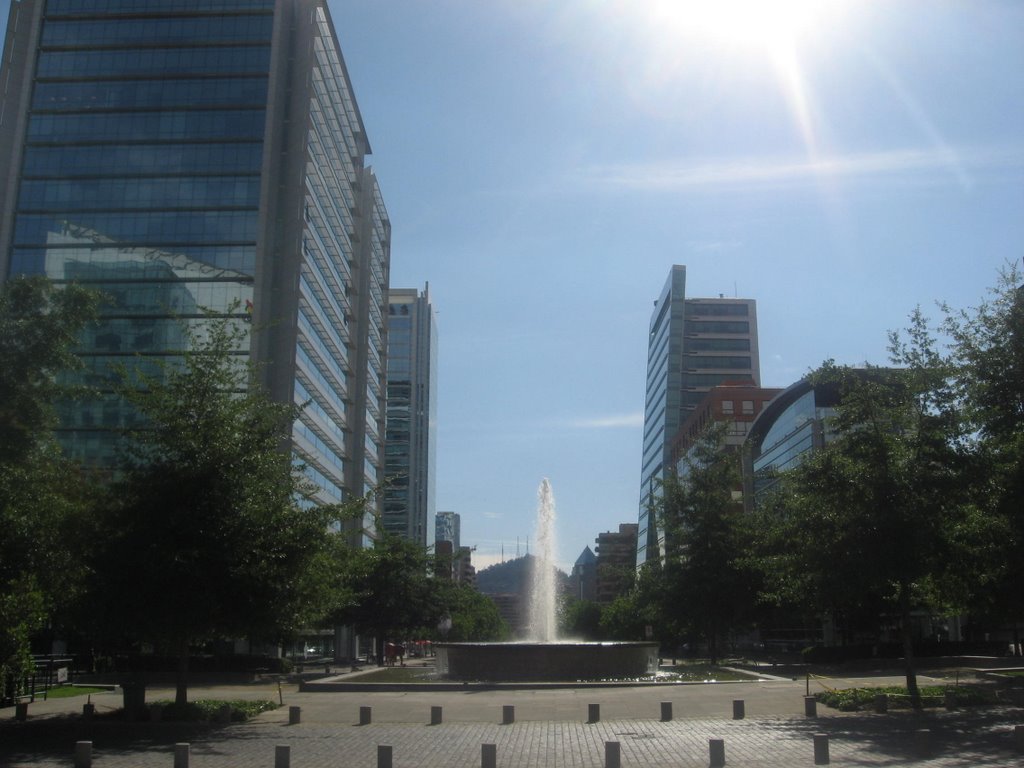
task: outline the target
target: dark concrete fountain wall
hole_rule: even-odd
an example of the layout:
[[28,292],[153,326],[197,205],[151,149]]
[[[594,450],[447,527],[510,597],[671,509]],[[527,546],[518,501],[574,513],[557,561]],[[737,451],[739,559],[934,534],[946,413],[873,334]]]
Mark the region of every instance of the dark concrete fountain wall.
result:
[[655,643],[574,643],[570,642],[540,643],[436,643],[438,673],[440,677],[459,680],[504,681],[562,681],[631,678],[657,671],[659,646]]

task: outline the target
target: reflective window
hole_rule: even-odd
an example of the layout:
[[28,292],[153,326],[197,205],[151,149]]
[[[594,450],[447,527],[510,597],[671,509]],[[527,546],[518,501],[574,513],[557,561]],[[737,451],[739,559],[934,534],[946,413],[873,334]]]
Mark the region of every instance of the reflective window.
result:
[[750,340],[745,338],[741,339],[733,338],[685,338],[683,345],[684,352],[701,351],[750,351]]
[[222,16],[160,17],[139,19],[107,18],[96,20],[49,20],[44,26],[41,45],[46,47],[99,46],[193,43],[202,41],[217,42],[269,42],[273,20],[271,14]]
[[18,205],[20,211],[75,210],[94,210],[127,208],[140,209],[178,207],[187,201],[188,207],[254,207],[258,206],[260,181],[258,176],[245,177],[231,177],[193,178],[186,177],[131,179],[80,180],[65,181],[57,180],[23,181]]
[[691,301],[687,301],[685,305],[685,316],[749,316],[749,304],[717,303],[699,303]]
[[751,369],[751,357],[723,356],[704,356],[694,355],[687,357],[684,363],[687,367],[697,368],[718,369]]
[[49,16],[62,15],[85,15],[114,12],[177,11],[216,11],[239,10],[273,10],[275,0],[48,0],[46,9]]
[[255,211],[221,211],[207,210],[196,212],[97,213],[81,213],[64,216],[57,214],[44,215],[20,214],[16,220],[14,240],[16,245],[45,245],[55,240],[61,241],[80,242],[92,239],[101,244],[114,240],[122,242],[144,242],[155,245],[162,244],[216,242],[255,242],[258,217]]
[[156,80],[37,83],[33,92],[33,110],[80,111],[94,109],[161,108],[243,105],[261,105],[265,103],[267,91],[267,77],[204,78],[185,80]]
[[221,139],[231,137],[246,139],[263,138],[264,110],[211,110],[207,111],[166,111],[147,113],[113,114],[109,113],[39,114],[30,117],[27,138],[29,142],[116,141],[144,140]]
[[115,247],[107,248],[85,247],[18,248],[12,252],[11,273],[46,274],[53,279],[119,279],[124,276],[125,262],[132,263],[133,278],[166,278],[170,275],[194,273],[209,278],[254,275],[255,246],[235,245],[202,247],[181,248],[174,253],[151,247]]
[[43,51],[38,58],[37,78],[109,76],[123,78],[129,76],[171,76],[175,74],[264,73],[269,70],[270,52],[269,46],[247,46],[227,48],[194,48],[81,51]]
[[23,168],[25,177],[117,176],[127,174],[191,173],[222,173],[259,172],[262,161],[262,143],[258,141],[226,143],[183,144],[135,144],[124,146],[30,146],[26,148]]

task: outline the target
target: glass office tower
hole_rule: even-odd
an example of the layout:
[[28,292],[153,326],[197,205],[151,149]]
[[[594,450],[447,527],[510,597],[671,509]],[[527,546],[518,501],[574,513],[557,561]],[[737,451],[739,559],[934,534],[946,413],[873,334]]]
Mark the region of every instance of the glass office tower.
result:
[[674,471],[671,452],[678,431],[695,408],[713,387],[726,381],[760,383],[756,312],[756,304],[753,300],[734,298],[686,298],[686,267],[674,265],[655,304],[649,327],[649,341],[636,565],[640,566],[648,559],[663,555],[664,534],[653,514],[661,493],[661,484],[666,472]]
[[391,289],[388,322],[387,402],[385,450],[386,486],[384,490],[382,525],[388,531],[413,541],[425,547],[434,544],[435,507],[437,365],[437,327],[428,287],[422,292],[412,289]]
[[186,342],[182,323],[199,328],[206,310],[228,316],[248,333],[238,353],[259,363],[272,398],[308,404],[293,430],[292,449],[307,465],[324,503],[363,493],[378,482],[383,420],[381,410],[390,228],[376,179],[363,162],[370,149],[325,1],[321,0],[23,0],[12,4],[5,45],[0,100],[0,153],[11,171],[0,189],[0,279],[21,274],[45,274],[57,282],[75,281],[101,290],[108,298],[100,325],[81,338],[82,380],[96,389],[96,397],[64,406],[59,436],[68,453],[85,463],[111,464],[120,430],[132,426],[135,414],[112,394],[115,365],[154,370],[154,360],[174,360]]

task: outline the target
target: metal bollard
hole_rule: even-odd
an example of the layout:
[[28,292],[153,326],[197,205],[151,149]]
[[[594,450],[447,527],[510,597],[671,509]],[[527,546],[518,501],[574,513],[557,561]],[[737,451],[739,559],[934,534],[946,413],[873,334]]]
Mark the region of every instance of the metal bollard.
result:
[[740,720],[745,718],[745,704],[744,700],[733,700],[733,720]]
[[920,729],[914,732],[914,749],[919,756],[925,756],[929,754],[931,750],[931,731],[928,729]]
[[485,744],[487,743],[481,745],[481,768],[496,768],[497,763],[496,758],[496,744]]
[[275,768],[290,768],[290,746],[286,745],[277,745],[275,748]]
[[818,733],[813,735],[814,761],[815,765],[826,765],[830,763],[829,744],[829,738],[828,734]]
[[725,745],[723,739],[709,739],[709,762],[710,768],[722,768],[725,764]]
[[621,764],[620,743],[616,741],[605,742],[605,768],[621,768]]
[[83,707],[82,715],[84,720],[88,722],[91,721],[95,713],[95,706],[91,703],[85,703]]
[[378,745],[377,750],[377,768],[393,768],[393,750],[392,746],[386,745]]
[[443,711],[441,706],[431,706],[430,713],[430,725],[438,725],[442,723]]
[[956,707],[956,691],[952,689],[947,689],[944,693],[944,707],[948,710],[954,710]]
[[369,725],[372,721],[372,708],[369,706],[359,706],[359,725]]
[[190,752],[190,743],[176,743],[174,747],[174,768],[189,768]]
[[231,722],[232,712],[232,705],[224,703],[220,708],[218,716],[218,722],[227,724]]
[[74,768],[91,768],[92,762],[92,741],[79,741],[75,743],[74,764]]
[[661,722],[667,722],[673,720],[673,707],[672,702],[661,702],[660,706],[661,708]]
[[813,696],[805,696],[804,699],[805,716],[811,718],[817,717],[816,698]]
[[514,705],[503,705],[502,712],[502,724],[512,724],[515,720],[515,710]]
[[28,703],[24,702],[17,702],[15,705],[15,719],[20,722],[26,721],[28,716]]
[[1024,752],[1024,725],[1016,725],[1014,728],[1014,740],[1017,751]]
[[289,725],[298,725],[301,721],[301,706],[289,706]]
[[600,704],[588,704],[588,716],[587,723],[596,723],[600,721]]
[[883,693],[884,694],[877,694],[874,699],[874,711],[879,714],[883,714],[887,713],[888,705],[888,695]]

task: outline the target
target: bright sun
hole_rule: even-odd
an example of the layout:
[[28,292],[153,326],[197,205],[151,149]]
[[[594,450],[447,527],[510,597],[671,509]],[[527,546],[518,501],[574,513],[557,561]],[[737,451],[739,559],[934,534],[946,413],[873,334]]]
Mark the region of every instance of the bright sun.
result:
[[839,0],[648,0],[647,7],[652,22],[664,26],[665,30],[691,36],[703,38],[732,47],[757,46],[776,52],[781,48],[791,47],[800,35],[835,11]]

